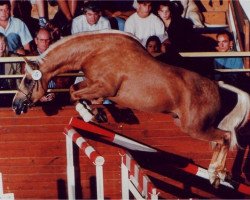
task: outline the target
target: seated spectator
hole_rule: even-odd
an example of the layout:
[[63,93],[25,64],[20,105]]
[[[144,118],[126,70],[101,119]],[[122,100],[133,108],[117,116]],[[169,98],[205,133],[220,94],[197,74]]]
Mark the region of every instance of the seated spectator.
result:
[[[11,7],[13,7],[14,5],[13,17],[17,18],[23,21],[28,28],[30,32],[32,37],[34,38],[36,33],[40,26],[39,25],[39,20],[31,16],[32,9],[32,5],[30,1],[19,1],[13,0],[12,3]],[[31,43],[31,47],[33,44],[33,40]]]
[[71,34],[71,29],[72,21],[75,17],[79,16],[82,12],[82,5],[83,5],[85,1],[73,0],[51,0],[53,1],[49,1],[50,5],[55,6],[53,5],[58,5],[58,11],[50,22],[51,23],[57,27],[58,27],[61,32],[62,36],[66,36]]
[[181,3],[183,7],[182,17],[186,18],[191,20],[194,25],[194,28],[204,28],[203,18],[201,12],[200,13],[199,9],[194,0],[179,0]]
[[164,23],[166,30],[168,34],[168,39],[170,43],[172,48],[179,52],[192,51],[195,46],[195,40],[198,38],[195,38],[195,34],[194,34],[192,22],[186,19],[182,18],[180,14],[175,6],[176,6],[174,3],[165,1],[163,1],[159,3],[158,8],[158,14]]
[[[157,7],[158,14],[164,23],[169,37],[168,39],[166,51],[162,56],[161,54],[161,60],[166,63],[183,67],[189,70],[194,71],[204,76],[211,78],[213,71],[213,59],[209,58],[194,58],[180,57],[179,52],[209,51],[210,49],[214,49],[214,43],[215,41],[201,35],[200,35],[194,31],[192,22],[188,19],[183,18],[179,10],[179,6],[180,2],[160,1]],[[203,64],[206,63],[206,65]]]
[[10,12],[11,6],[9,1],[0,1],[0,33],[3,33],[7,38],[8,43],[10,51],[19,53],[19,50],[23,48],[27,51],[30,51],[30,43],[33,39],[27,27],[24,22],[17,18],[13,17],[10,16]]
[[[217,69],[242,69],[244,65],[243,61],[241,57],[224,57],[222,58],[215,58],[214,61],[214,68]],[[234,46],[233,37],[231,33],[225,30],[217,34],[216,38],[218,45],[216,48],[218,52],[227,52],[234,51]],[[215,77],[216,80],[224,80],[224,81],[232,84],[236,84],[239,77],[237,74],[229,73],[231,74],[216,74]]]
[[[50,45],[52,40],[50,32],[46,29],[45,28],[41,28],[37,31],[35,39],[36,48],[35,51],[33,51],[32,55],[37,56],[43,53],[48,49]],[[46,102],[51,101],[55,98],[55,94],[54,93],[50,93],[44,96],[39,100],[42,102]],[[51,80],[48,85],[48,87],[49,89],[53,89],[57,87],[55,80]]]
[[154,56],[154,57],[159,55],[160,53],[161,55],[161,42],[159,38],[160,37],[154,36],[150,36],[147,40],[146,44],[146,48],[149,53],[153,56]]
[[[87,2],[84,7],[84,14],[77,17],[73,19],[71,33],[74,34],[82,32],[90,31],[94,31],[106,29],[111,29],[110,21],[102,16],[101,15],[101,10],[97,3],[95,2],[90,2]],[[80,82],[84,80],[83,77],[77,77],[75,83],[76,83]]]
[[[61,105],[69,102],[69,96],[68,94],[60,93],[57,94],[53,93],[46,93],[40,100],[40,104],[42,108],[47,115],[51,115],[57,113],[58,110]],[[36,49],[31,53],[36,56],[41,54],[45,52],[49,47],[52,43],[53,41],[51,33],[48,29],[44,28],[40,28],[37,32],[34,40],[36,45]],[[65,88],[70,87],[71,83],[68,78],[62,77],[56,77],[49,81],[48,85],[48,89]]]
[[135,12],[135,10],[132,5],[133,3],[133,1],[100,1],[98,2],[103,12],[103,15],[109,19],[111,26],[112,29],[116,29],[122,31],[124,31],[125,22],[127,18]]
[[[11,15],[16,17],[22,20],[27,24],[28,21],[23,20],[25,19],[32,19],[31,15],[32,5],[31,5],[31,1],[21,1],[14,0],[10,0],[11,6]],[[45,15],[48,13],[47,6],[47,1],[43,0],[33,0],[32,2],[34,2],[36,3],[39,19],[40,20],[36,20],[39,26],[41,27],[45,27],[48,22],[48,17]],[[28,10],[28,14],[27,12]],[[33,19],[32,21],[34,21]]]
[[34,40],[36,45],[36,48],[34,52],[33,51],[33,55],[39,55],[46,51],[49,47],[52,41],[52,38],[50,32],[45,28],[40,28],[37,32]]
[[[17,74],[21,74],[22,70],[21,64],[19,63],[14,63],[10,62],[12,63],[1,63],[0,72],[0,74],[10,75]],[[8,45],[7,38],[3,35],[5,34],[0,33],[0,57],[5,57],[16,56],[16,54],[10,54],[12,53],[8,51]],[[20,83],[20,80],[17,81],[13,79],[10,80],[6,79],[0,79],[1,81],[5,82],[6,86],[6,88],[11,89],[16,89],[18,84]]]
[[151,14],[152,9],[152,5],[151,1],[138,1],[136,12],[133,14],[126,20],[125,25],[124,31],[130,33],[134,35],[141,40],[142,45],[145,46],[147,40],[149,36],[155,35],[159,37],[161,41],[162,42],[167,39],[167,33],[165,32],[165,28],[163,23],[157,16],[152,13]]
[[[21,74],[22,68],[22,64],[20,63],[14,63],[10,62],[12,63],[0,63],[0,75],[10,75]],[[17,88],[20,83],[20,79],[13,79],[1,78],[0,81],[0,90],[6,90],[13,89],[17,89]],[[15,56],[17,55],[11,55],[9,51],[8,52],[8,47],[7,38],[3,35],[5,34],[0,33],[0,57],[4,57]],[[4,94],[0,94],[0,105],[3,106],[9,106],[11,105],[11,101],[13,97],[14,96],[10,94],[2,95]]]
[[[12,4],[13,3],[15,7],[14,12],[14,16],[22,20],[27,26],[33,38],[35,37],[37,31],[38,31],[40,27],[45,27],[50,30],[51,34],[53,35],[53,39],[56,40],[60,39],[61,35],[60,36],[61,33],[58,27],[55,26],[52,22],[48,21],[48,20],[45,13],[47,13],[47,2],[44,0],[37,0],[35,1],[37,6],[39,18],[39,20],[31,16],[32,9],[32,5],[30,1],[20,1],[12,0]],[[35,45],[33,40],[31,43],[31,48]]]
[[84,14],[77,17],[73,19],[71,33],[74,34],[81,32],[89,31],[93,31],[107,29],[111,29],[111,26],[109,20],[108,20],[102,16],[101,15],[101,10],[97,3],[93,2],[89,1],[91,2],[87,2],[84,7]]
[[73,19],[75,15],[77,8],[78,1],[76,0],[67,0],[61,1],[63,0],[57,0],[57,1],[59,8],[62,12],[68,21],[69,22],[71,22]]

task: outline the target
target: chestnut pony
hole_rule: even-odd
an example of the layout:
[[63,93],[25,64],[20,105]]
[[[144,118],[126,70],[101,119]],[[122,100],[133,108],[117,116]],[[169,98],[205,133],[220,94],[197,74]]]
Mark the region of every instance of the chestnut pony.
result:
[[[208,169],[210,181],[214,186],[218,187],[220,180],[224,180],[226,176],[225,163],[228,150],[237,145],[236,132],[247,121],[250,107],[250,102],[248,94],[232,86],[225,84],[222,82],[216,83],[191,71],[161,63],[155,60],[144,48],[136,38],[126,33],[112,30],[96,32],[83,33],[67,37],[54,44],[32,64],[26,61],[26,73],[13,100],[13,108],[17,114],[25,112],[29,106],[40,99],[46,91],[49,80],[53,77],[61,73],[74,70],[82,70],[85,76],[85,80],[70,87],[71,99],[76,102],[80,100],[92,100],[100,98],[108,98],[119,105],[130,108],[148,112],[156,112],[171,113],[179,123],[182,131],[195,138],[214,142],[214,151],[211,162]],[[237,94],[237,102],[234,108],[220,122],[218,126],[216,124],[216,118],[223,105],[219,91],[220,86]]]

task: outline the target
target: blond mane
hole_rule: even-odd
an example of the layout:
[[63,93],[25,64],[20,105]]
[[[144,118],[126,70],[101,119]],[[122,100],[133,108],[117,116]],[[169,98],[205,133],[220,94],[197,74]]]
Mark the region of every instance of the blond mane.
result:
[[95,35],[104,34],[102,35],[109,34],[118,34],[130,37],[134,39],[139,42],[141,41],[136,37],[130,33],[117,30],[109,29],[103,29],[105,30],[95,31],[90,31],[79,33],[65,37],[53,44],[42,54],[38,57],[37,61],[40,63],[43,62],[44,57],[51,51],[52,51],[57,47],[66,42],[75,38],[83,36]]

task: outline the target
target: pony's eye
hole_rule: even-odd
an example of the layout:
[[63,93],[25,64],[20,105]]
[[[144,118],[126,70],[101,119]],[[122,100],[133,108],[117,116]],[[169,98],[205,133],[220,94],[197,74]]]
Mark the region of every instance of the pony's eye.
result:
[[28,86],[32,83],[32,79],[28,79],[26,78],[24,79],[24,83],[27,87]]

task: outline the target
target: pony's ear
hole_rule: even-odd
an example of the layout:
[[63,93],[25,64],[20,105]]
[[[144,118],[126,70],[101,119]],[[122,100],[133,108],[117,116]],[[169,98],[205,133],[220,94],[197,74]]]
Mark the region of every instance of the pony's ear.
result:
[[28,59],[25,57],[23,57],[24,60],[26,65],[25,66],[26,71],[30,74],[33,80],[37,80],[36,81],[41,79],[42,78],[42,74],[41,71],[37,70],[33,70],[29,63]]
[[25,57],[23,57],[25,64],[25,70],[30,74],[32,74],[33,70],[29,63],[28,59]]

